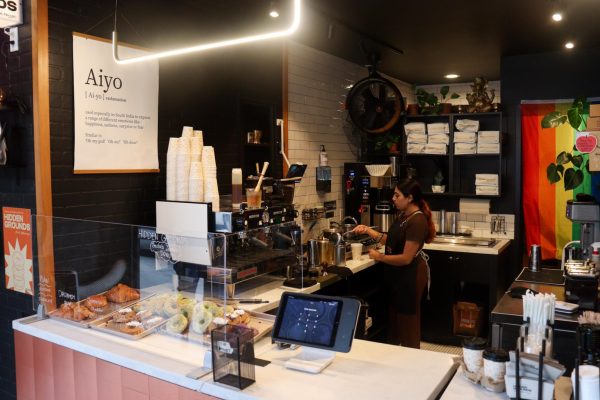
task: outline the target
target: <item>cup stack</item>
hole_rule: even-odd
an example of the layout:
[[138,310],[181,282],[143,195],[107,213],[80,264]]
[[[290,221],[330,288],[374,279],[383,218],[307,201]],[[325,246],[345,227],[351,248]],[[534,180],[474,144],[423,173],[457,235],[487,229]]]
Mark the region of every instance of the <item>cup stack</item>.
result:
[[219,211],[220,205],[217,178],[217,170],[214,152],[214,148],[211,146],[204,146],[202,152],[202,165],[204,177],[204,201],[213,203],[212,204],[213,211]]
[[202,163],[199,161],[192,161],[190,165],[189,184],[189,191],[188,200],[192,202],[204,202],[204,184]]
[[176,181],[176,201],[188,201],[189,193],[189,177],[191,160],[190,145],[190,137],[183,137],[179,139],[179,146],[177,154],[176,163],[177,176]]
[[179,138],[171,137],[169,140],[167,155],[166,174],[166,199],[169,201],[175,201],[176,199],[177,163],[177,157],[179,145]]
[[182,134],[181,137],[192,137],[194,136],[194,132],[193,127],[185,126],[184,126],[182,130]]

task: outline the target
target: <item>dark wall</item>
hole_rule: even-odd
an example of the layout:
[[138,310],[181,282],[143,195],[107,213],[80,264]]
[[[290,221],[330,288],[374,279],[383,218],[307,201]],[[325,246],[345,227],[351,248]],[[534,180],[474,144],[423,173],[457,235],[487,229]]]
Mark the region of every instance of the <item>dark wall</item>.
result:
[[597,67],[600,63],[600,48],[594,49],[578,49],[571,51],[504,57],[501,63],[501,90],[502,104],[507,118],[508,130],[515,133],[514,138],[515,143],[510,145],[516,149],[508,160],[508,167],[516,171],[514,182],[507,182],[507,187],[513,191],[512,201],[516,216],[516,243],[520,256],[525,255],[523,225],[521,187],[522,189],[521,158],[521,133],[519,105],[522,100],[568,99],[581,96],[592,97],[600,97],[600,75]]
[[[33,141],[33,128],[31,108],[32,92],[31,23],[29,2],[24,2],[24,23],[19,29],[19,51],[12,53],[8,51],[8,36],[0,32],[0,86],[6,91],[9,110],[0,110],[0,123],[6,124],[8,132],[8,165],[0,167],[0,207],[15,207],[35,209],[35,195]],[[0,286],[0,399],[16,399],[13,337],[12,320],[32,314],[33,306],[31,297],[11,290],[6,290],[3,282]],[[18,110],[15,103],[17,97],[22,100],[29,110],[23,113]],[[4,257],[2,257],[0,280],[5,283],[4,268]],[[0,243],[4,243],[2,229],[0,229]]]
[[[56,0],[50,2],[49,16],[50,24],[51,131],[53,204],[54,216],[112,221],[136,224],[155,225],[155,200],[165,198],[165,168],[168,137],[181,135],[182,126],[191,125],[204,131],[204,144],[215,146],[220,191],[223,195],[230,191],[231,167],[238,167],[243,156],[241,139],[246,133],[240,126],[239,111],[241,104],[248,101],[263,103],[274,108],[274,114],[281,115],[282,49],[281,42],[266,42],[255,46],[239,47],[194,55],[161,60],[159,88],[159,163],[161,172],[156,174],[126,174],[76,175],[72,174],[74,133],[73,110],[72,31],[110,38],[113,18],[106,18],[108,10],[114,10],[114,1],[82,1]],[[120,20],[119,34],[122,41],[143,46],[156,40],[152,37],[140,37],[139,31],[152,24],[155,17],[140,3],[136,13],[131,0],[128,5],[127,24]]]

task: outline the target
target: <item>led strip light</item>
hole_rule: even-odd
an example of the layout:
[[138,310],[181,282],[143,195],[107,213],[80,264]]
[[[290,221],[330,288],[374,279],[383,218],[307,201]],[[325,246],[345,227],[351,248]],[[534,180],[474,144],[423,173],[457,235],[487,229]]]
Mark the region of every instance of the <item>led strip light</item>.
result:
[[200,44],[194,46],[159,52],[137,57],[122,59],[118,57],[118,37],[116,29],[112,32],[112,45],[114,61],[119,64],[129,64],[157,59],[165,57],[187,54],[196,52],[254,42],[287,36],[292,34],[299,28],[301,12],[301,0],[295,0],[293,5],[294,14],[292,23],[289,28],[284,30],[226,40],[217,42]]

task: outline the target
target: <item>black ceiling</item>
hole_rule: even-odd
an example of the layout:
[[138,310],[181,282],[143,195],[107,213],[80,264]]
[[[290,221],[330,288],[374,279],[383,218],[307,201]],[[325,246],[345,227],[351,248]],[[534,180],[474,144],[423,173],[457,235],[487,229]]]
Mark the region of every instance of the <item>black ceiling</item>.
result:
[[[359,64],[365,64],[367,59],[359,45],[361,41],[368,48],[381,54],[380,71],[410,83],[425,84],[445,82],[445,74],[456,73],[461,76],[457,81],[470,81],[476,76],[483,76],[491,80],[500,79],[500,61],[502,56],[557,51],[570,54],[563,46],[568,39],[576,44],[575,52],[583,48],[600,47],[600,0],[334,0],[303,0],[303,18],[300,30],[292,39]],[[121,0],[119,4],[119,29],[122,39],[151,48],[162,49],[276,29],[286,26],[289,21],[290,10],[277,20],[270,19],[265,11],[270,7],[271,0],[178,0],[168,3],[157,0]],[[565,16],[559,24],[551,20],[552,13],[561,10]],[[112,30],[112,18],[103,17],[105,29]],[[292,0],[278,0],[283,5],[290,7]],[[393,51],[391,47],[403,50],[403,54]],[[112,7],[107,6],[107,14],[111,15]]]
[[[500,79],[500,60],[502,56],[557,51],[569,52],[563,47],[567,40],[573,41],[577,47],[571,51],[583,48],[600,47],[600,1],[596,0],[436,0],[305,0],[306,5],[318,13],[308,12],[303,22],[302,36],[311,44],[333,54],[361,63],[365,60],[359,49],[356,35],[353,43],[343,43],[335,35],[352,39],[347,27],[402,50],[405,54],[399,54],[382,45],[373,46],[381,51],[379,70],[408,82],[422,84],[445,82],[445,74],[456,73],[460,75],[459,81],[469,81],[476,76],[484,76],[490,79]],[[329,29],[313,29],[311,17],[327,24],[333,22],[334,35],[329,35]],[[563,12],[564,18],[559,24],[551,20],[552,13],[559,10]]]

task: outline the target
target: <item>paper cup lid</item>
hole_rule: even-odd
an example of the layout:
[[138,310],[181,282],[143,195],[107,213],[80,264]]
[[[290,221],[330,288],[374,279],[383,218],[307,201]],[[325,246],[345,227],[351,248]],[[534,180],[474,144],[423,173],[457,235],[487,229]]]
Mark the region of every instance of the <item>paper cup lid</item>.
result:
[[491,361],[500,362],[504,362],[509,361],[509,357],[508,353],[504,350],[499,348],[489,348],[484,350],[483,354],[483,358]]
[[469,338],[465,338],[462,343],[462,347],[467,349],[474,350],[484,350],[487,344],[487,342],[484,338],[478,337],[471,337]]

